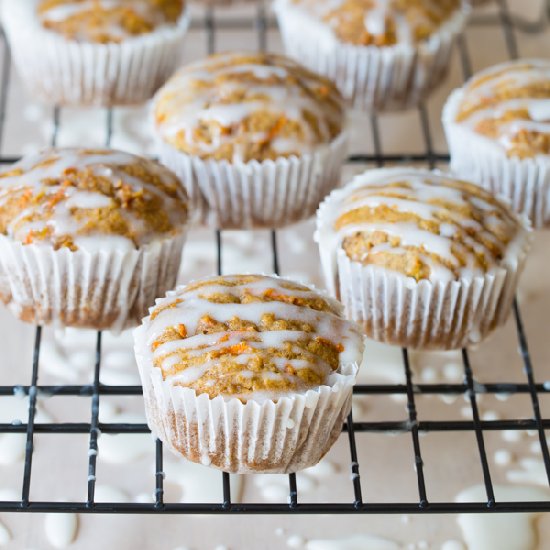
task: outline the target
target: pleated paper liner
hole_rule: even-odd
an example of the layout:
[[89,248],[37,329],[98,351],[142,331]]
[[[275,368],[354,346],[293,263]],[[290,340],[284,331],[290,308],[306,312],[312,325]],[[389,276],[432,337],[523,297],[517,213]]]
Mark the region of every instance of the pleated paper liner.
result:
[[137,325],[145,315],[157,296],[162,295],[176,284],[185,237],[183,232],[176,236],[144,245],[140,249],[127,251],[105,249],[92,252],[82,249],[74,251],[64,248],[57,250],[46,244],[34,244],[24,245],[0,234],[0,297],[13,313],[22,320],[36,324],[52,324],[57,327],[68,326],[101,330],[108,329],[116,332]]
[[43,28],[36,13],[37,0],[25,0],[14,2],[3,2],[1,11],[5,30],[7,34],[16,68],[29,91],[47,103],[65,106],[109,106],[141,103],[151,98],[159,87],[163,85],[179,65],[183,51],[183,44],[188,25],[188,15],[186,10],[176,25],[160,28],[146,34],[126,39],[119,43],[90,43],[71,41],[61,35]]

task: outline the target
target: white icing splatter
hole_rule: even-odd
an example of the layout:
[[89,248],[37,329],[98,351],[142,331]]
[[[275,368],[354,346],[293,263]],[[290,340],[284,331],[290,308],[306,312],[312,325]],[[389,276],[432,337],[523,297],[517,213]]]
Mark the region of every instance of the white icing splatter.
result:
[[76,538],[78,529],[78,515],[71,513],[61,513],[59,514],[50,514],[46,515],[44,523],[45,534],[48,542],[52,546],[59,549],[68,547]]
[[506,471],[506,477],[508,481],[515,483],[522,483],[538,485],[545,487],[548,486],[548,479],[543,461],[542,460],[531,458],[524,458],[519,461],[519,469]]
[[[460,514],[457,520],[462,530],[463,537],[469,550],[535,550],[538,536],[533,522],[539,514],[527,513],[515,514]],[[534,487],[522,486],[510,486],[494,485],[496,501],[548,500],[550,494],[549,491]],[[457,497],[457,502],[477,502],[486,500],[485,487],[480,485],[463,490]]]
[[298,535],[292,535],[287,539],[286,543],[289,548],[294,549],[299,549],[304,548],[305,540],[304,538]]
[[495,464],[503,466],[508,465],[512,462],[513,458],[512,454],[509,450],[505,449],[500,449],[495,451],[494,458]]
[[[126,434],[103,434],[98,440],[98,454],[99,460],[114,464],[125,464],[136,460],[148,454],[153,454],[155,448],[153,440],[149,434]],[[144,416],[126,413],[112,415],[107,421],[117,423],[145,423]]]
[[399,550],[402,546],[393,541],[373,535],[365,534],[361,534],[335,539],[329,539],[309,540],[305,545],[305,550],[393,550]]
[[495,411],[490,410],[486,410],[488,411],[483,412],[481,416],[482,420],[487,421],[493,421],[501,419],[501,415]]
[[0,546],[4,546],[10,542],[12,538],[11,534],[9,530],[4,523],[0,522]]
[[[163,466],[165,474],[165,479],[167,483],[175,484],[181,488],[181,502],[189,503],[196,502],[204,502],[208,503],[213,502],[219,503],[223,498],[221,486],[221,481],[222,475],[219,471],[182,459],[177,461],[166,457]],[[231,475],[230,478],[232,500],[236,502],[240,502],[242,493],[243,476],[237,475]]]
[[514,443],[521,441],[525,436],[525,433],[520,430],[505,430],[500,434],[502,435],[502,439],[507,442]]

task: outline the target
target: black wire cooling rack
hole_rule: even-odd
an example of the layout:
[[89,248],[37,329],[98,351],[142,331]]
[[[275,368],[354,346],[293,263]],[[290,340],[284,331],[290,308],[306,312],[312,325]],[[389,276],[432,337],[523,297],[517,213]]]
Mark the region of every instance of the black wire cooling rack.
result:
[[[525,383],[478,383],[475,379],[467,350],[462,350],[463,380],[462,384],[414,384],[407,349],[401,350],[406,384],[355,386],[354,395],[406,395],[408,418],[403,421],[354,422],[351,414],[343,428],[349,440],[350,470],[354,499],[347,503],[308,503],[300,501],[295,474],[288,475],[289,490],[288,503],[234,503],[231,499],[230,476],[224,473],[220,475],[224,498],[218,503],[182,503],[166,502],[164,498],[163,447],[160,441],[155,441],[155,501],[151,503],[100,503],[94,501],[99,434],[136,434],[149,433],[148,425],[135,423],[103,423],[98,420],[101,396],[138,396],[142,394],[141,386],[108,386],[100,383],[102,333],[97,334],[93,383],[88,385],[39,386],[39,361],[43,328],[36,327],[30,386],[0,386],[0,397],[24,394],[28,399],[28,418],[25,424],[0,424],[0,433],[26,433],[26,449],[20,501],[0,501],[0,512],[76,512],[80,513],[287,514],[345,514],[388,513],[407,514],[489,512],[533,512],[550,511],[550,501],[496,502],[484,437],[484,431],[519,430],[533,430],[538,434],[547,477],[550,485],[550,455],[544,429],[550,429],[550,419],[542,418],[539,403],[539,394],[550,393],[549,385],[536,383],[520,311],[516,301],[513,311],[517,329],[517,337],[526,379]],[[426,488],[419,434],[429,432],[465,432],[475,433],[487,499],[477,502],[442,502],[430,500]],[[363,501],[359,463],[355,436],[356,432],[385,433],[409,433],[413,444],[418,490],[418,499],[414,502],[399,502],[382,503]],[[83,480],[87,480],[87,500],[79,502],[39,501],[30,500],[34,434],[89,434],[88,471],[83,473]],[[428,111],[421,105],[419,113],[425,150],[422,154],[384,154],[377,116],[370,116],[373,151],[349,157],[348,164],[368,164],[380,166],[398,162],[415,163],[433,167],[438,163],[448,163],[448,155],[437,152],[433,147]],[[506,0],[498,0],[498,11],[494,14],[474,16],[470,25],[501,25],[509,57],[514,59],[518,54],[515,32],[542,32],[548,27],[550,1],[542,2],[540,17],[533,22],[510,15]],[[205,30],[209,52],[216,51],[216,30],[249,30],[254,26],[257,31],[259,49],[266,49],[267,31],[275,25],[268,15],[264,3],[259,1],[255,17],[219,19],[212,9],[206,9],[204,17],[191,26]],[[51,396],[71,396],[92,397],[90,422],[35,423],[37,398],[40,394]],[[415,400],[418,395],[465,396],[472,410],[472,419],[456,421],[426,421],[418,419]],[[528,394],[532,405],[532,419],[481,420],[476,399],[479,394],[507,395],[514,394]],[[9,49],[6,45],[2,62],[0,97],[0,146],[3,137],[11,66]],[[471,75],[471,61],[464,35],[458,41],[464,79]],[[274,230],[271,234],[273,272],[279,273],[277,235]],[[56,145],[60,122],[60,108],[54,108],[51,145]],[[218,230],[215,234],[218,273],[222,274],[222,234]],[[112,111],[106,111],[106,144],[110,145],[113,120]],[[13,163],[17,158],[0,156],[0,164]]]

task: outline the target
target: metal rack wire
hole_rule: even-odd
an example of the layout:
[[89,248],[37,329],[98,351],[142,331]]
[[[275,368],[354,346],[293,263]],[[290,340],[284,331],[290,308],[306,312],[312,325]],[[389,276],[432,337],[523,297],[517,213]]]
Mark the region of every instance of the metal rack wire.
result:
[[[549,385],[536,383],[519,306],[516,301],[514,308],[518,343],[526,379],[524,383],[493,383],[481,384],[476,381],[467,349],[462,351],[464,381],[460,384],[414,384],[408,351],[401,350],[406,384],[358,385],[354,391],[355,396],[374,395],[405,395],[408,417],[402,421],[354,422],[351,413],[343,429],[349,441],[351,483],[354,497],[349,503],[308,503],[300,501],[298,484],[294,474],[289,476],[288,503],[236,503],[231,500],[230,476],[224,473],[221,477],[223,499],[215,504],[166,502],[164,497],[163,450],[161,441],[155,441],[155,472],[152,480],[155,490],[155,501],[151,503],[94,502],[99,434],[140,434],[149,432],[147,425],[135,423],[105,423],[98,421],[101,398],[107,396],[138,396],[142,394],[141,386],[109,386],[101,383],[102,333],[97,334],[93,383],[86,385],[43,386],[39,384],[39,361],[43,328],[36,328],[30,385],[21,386],[0,386],[0,398],[23,393],[28,399],[28,418],[25,424],[0,424],[0,433],[26,433],[26,449],[20,501],[0,501],[0,512],[33,512],[234,514],[294,514],[437,513],[550,511],[550,501],[526,502],[498,502],[495,497],[484,437],[485,431],[518,430],[535,430],[538,436],[547,477],[550,485],[550,454],[544,430],[550,428],[550,419],[542,418],[538,396],[550,392]],[[463,503],[431,501],[425,483],[420,434],[428,432],[465,432],[475,433],[486,493],[484,501]],[[356,439],[357,432],[382,433],[409,433],[412,440],[419,498],[413,502],[370,502],[363,499]],[[35,434],[89,434],[88,468],[83,477],[87,482],[87,500],[80,502],[35,501],[30,499]],[[423,154],[384,154],[377,115],[371,116],[373,151],[349,157],[348,163],[381,165],[403,161],[431,166],[449,161],[448,156],[435,150],[431,138],[428,111],[421,105],[419,113],[425,149]],[[51,396],[70,396],[91,397],[90,421],[43,423],[34,422],[39,394]],[[477,400],[480,394],[527,394],[531,400],[533,414],[531,419],[481,420]],[[472,412],[472,420],[437,421],[423,420],[417,416],[416,398],[423,395],[467,396]],[[501,25],[510,58],[517,57],[516,30],[523,32],[537,32],[547,27],[549,2],[544,2],[539,22],[529,22],[511,17],[505,0],[498,0],[498,15],[474,19],[472,24]],[[229,28],[250,29],[253,24],[258,32],[258,48],[266,49],[266,33],[272,24],[262,2],[258,5],[256,18],[229,21]],[[3,139],[10,71],[10,52],[6,46],[2,68],[0,94],[0,146]],[[217,29],[224,26],[210,9],[197,25],[205,29],[208,51],[215,51]],[[471,64],[465,35],[459,41],[464,79],[471,75]],[[223,234],[217,230],[215,237],[218,274],[223,272]],[[273,272],[280,273],[276,231],[271,234]],[[56,145],[60,122],[60,109],[56,107],[53,111],[52,145]],[[113,128],[112,111],[108,111],[106,118],[106,145],[110,144]],[[0,164],[11,163],[17,159],[0,156]]]

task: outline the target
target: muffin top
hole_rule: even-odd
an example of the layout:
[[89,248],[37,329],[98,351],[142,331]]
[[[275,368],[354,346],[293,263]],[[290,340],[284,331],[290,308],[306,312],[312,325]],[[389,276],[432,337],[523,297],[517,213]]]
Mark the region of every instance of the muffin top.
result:
[[178,233],[187,219],[187,199],[176,176],[158,163],[126,153],[103,149],[95,150],[63,148],[49,150],[27,156],[7,170],[0,172],[0,233],[24,244],[43,243],[58,249],[65,247],[73,251],[80,249],[99,250],[110,247],[125,250],[136,248],[163,237]]
[[470,183],[454,179],[450,176],[425,170],[399,168],[370,171],[356,177],[351,184],[333,193],[321,209],[319,220],[319,239],[321,244],[329,242],[334,262],[339,249],[354,262],[369,266],[379,266],[417,280],[447,281],[480,276],[516,257],[524,243],[527,229],[506,205],[481,188]]
[[286,393],[306,391],[327,383],[330,375],[345,365],[360,364],[362,358],[363,338],[354,324],[342,318],[340,304],[300,284],[279,278],[259,275],[235,275],[203,279],[176,290],[157,302],[145,324],[146,345],[151,350],[154,367],[160,369],[164,380],[169,380],[172,384],[191,388],[198,394],[206,394],[211,398],[221,395],[240,398],[243,402],[249,399],[276,398]]
[[309,153],[320,145],[329,143],[342,132],[345,112],[341,95],[331,82],[283,56],[270,54],[226,53],[212,56],[183,68],[156,95],[154,114],[157,131],[163,140],[182,152],[203,158],[236,162],[260,161]]
[[280,0],[286,5],[295,7],[327,27],[340,42],[356,45],[390,46],[398,44],[416,44],[428,39],[462,7],[462,0]]
[[37,8],[40,21],[45,28],[62,35],[71,41],[98,43],[118,43],[128,38],[150,33],[161,27],[176,24],[183,12],[185,0],[40,0]]
[[530,158],[550,155],[550,62],[545,60],[521,60],[495,66],[484,71],[473,77],[463,89],[455,120],[458,123],[491,140],[504,150],[509,157]]

